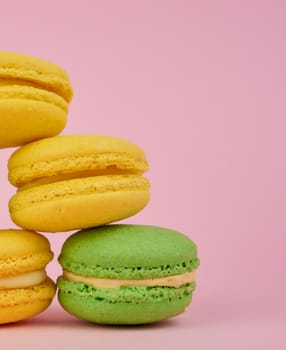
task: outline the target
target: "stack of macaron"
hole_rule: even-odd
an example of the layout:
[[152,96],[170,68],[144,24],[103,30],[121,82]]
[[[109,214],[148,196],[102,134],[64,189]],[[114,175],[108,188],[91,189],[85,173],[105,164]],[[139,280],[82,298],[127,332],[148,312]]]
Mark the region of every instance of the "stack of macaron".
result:
[[191,301],[195,283],[195,273],[199,263],[196,246],[190,238],[177,231],[156,226],[121,224],[113,223],[134,215],[140,211],[148,204],[150,197],[150,183],[143,175],[148,169],[148,164],[144,151],[132,142],[114,136],[98,135],[58,135],[64,128],[67,118],[68,106],[73,94],[67,73],[56,65],[33,57],[12,53],[0,52],[0,148],[21,146],[11,154],[8,163],[8,179],[18,189],[9,202],[9,210],[12,221],[22,229],[0,230],[0,324],[25,319],[46,309],[55,294],[56,286],[46,275],[45,266],[53,258],[47,238],[39,233],[79,231],[69,236],[62,248],[59,258],[64,273],[58,279],[58,299],[63,308],[80,319],[103,324],[144,324],[160,321],[184,312]]
[[[0,148],[6,148],[20,146],[40,139],[57,136],[64,128],[67,120],[68,105],[72,97],[72,90],[67,73],[56,65],[37,58],[8,52],[0,52]],[[0,230],[0,324],[13,322],[25,319],[43,311],[49,306],[56,292],[56,284],[46,276],[45,267],[53,258],[49,242],[43,235],[29,230],[11,229],[9,230]]]

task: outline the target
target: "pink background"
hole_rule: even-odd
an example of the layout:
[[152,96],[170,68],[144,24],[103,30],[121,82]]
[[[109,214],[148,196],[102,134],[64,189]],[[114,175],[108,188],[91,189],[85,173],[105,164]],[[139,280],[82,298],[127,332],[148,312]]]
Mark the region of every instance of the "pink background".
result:
[[[190,311],[177,318],[154,326],[134,328],[112,328],[93,325],[79,321],[62,311],[55,300],[52,307],[44,313],[26,322],[0,328],[1,349],[13,349],[18,346],[47,349],[56,348],[68,343],[72,350],[84,345],[106,348],[144,349],[159,344],[162,348],[227,349],[285,349],[286,313],[285,251],[286,241],[285,207],[286,203],[285,121],[286,61],[286,4],[284,0],[254,1],[185,1],[181,0],[113,1],[10,1],[1,2],[1,50],[20,52],[41,57],[59,64],[68,71],[74,90],[74,98],[70,106],[69,121],[64,133],[96,133],[116,135],[134,141],[146,151],[151,170],[148,174],[152,184],[152,199],[146,210],[125,222],[159,225],[178,229],[190,236],[198,245],[201,264],[198,275],[198,285]],[[8,183],[6,164],[12,149],[0,151],[0,168],[1,190],[0,215],[2,228],[14,227],[8,215],[7,203],[14,190]],[[63,242],[69,234],[47,234],[57,258]],[[56,279],[60,271],[56,260],[48,266],[49,275]]]

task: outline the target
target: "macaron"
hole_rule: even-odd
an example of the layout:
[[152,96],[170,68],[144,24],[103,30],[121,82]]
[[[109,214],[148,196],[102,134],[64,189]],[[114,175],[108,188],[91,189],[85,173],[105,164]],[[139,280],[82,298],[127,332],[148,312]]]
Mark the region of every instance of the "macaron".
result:
[[88,228],[102,225],[126,218],[135,214],[146,206],[150,198],[149,181],[141,175],[148,170],[148,164],[143,150],[131,142],[117,137],[100,135],[65,135],[41,140],[22,146],[12,154],[8,162],[9,176],[9,181],[19,189],[9,202],[10,215],[15,224],[26,229],[45,232],[60,232]]
[[47,277],[45,269],[46,265],[52,260],[53,254],[50,250],[50,245],[47,239],[38,233],[21,230],[9,229],[11,230],[0,230],[0,324],[10,323],[26,319],[43,311],[49,306],[55,294],[56,288],[55,283]]
[[38,58],[16,53],[6,52],[0,52],[0,148],[12,147],[17,146],[43,138],[54,136],[58,134],[64,129],[67,120],[68,106],[73,94],[68,75],[63,69],[52,63]]
[[170,318],[184,312],[191,302],[193,292],[195,288],[195,275],[199,262],[196,245],[190,238],[183,234],[174,230],[154,226],[132,225],[107,225],[102,227],[80,231],[70,236],[64,243],[59,258],[59,262],[63,269],[63,275],[58,278],[58,299],[63,308],[69,313],[81,319],[96,323],[116,325],[130,325],[151,323]]

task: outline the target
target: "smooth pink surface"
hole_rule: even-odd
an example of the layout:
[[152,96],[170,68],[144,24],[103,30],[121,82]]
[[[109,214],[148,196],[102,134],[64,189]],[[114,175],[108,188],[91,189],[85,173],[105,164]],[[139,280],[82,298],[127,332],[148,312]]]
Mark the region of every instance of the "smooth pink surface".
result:
[[[119,1],[9,1],[1,4],[1,50],[21,52],[41,57],[63,66],[70,75],[75,92],[65,133],[97,133],[114,135],[133,140],[145,150],[150,163],[149,177],[152,184],[152,199],[147,209],[125,222],[160,225],[180,230],[191,236],[198,246],[201,263],[198,275],[198,285],[192,305],[187,313],[177,318],[154,326],[134,328],[111,328],[92,325],[76,320],[60,309],[56,301],[48,311],[26,322],[0,328],[1,348],[12,349],[29,344],[33,348],[50,349],[68,344],[72,350],[80,346],[106,348],[144,349],[152,348],[152,341],[161,348],[210,349],[285,349],[286,313],[285,249],[286,243],[285,209],[286,205],[285,117],[286,68],[286,5],[285,1],[186,1],[177,0]],[[7,203],[14,190],[8,183],[6,165],[11,149],[0,151],[1,201],[0,206],[2,228],[13,227],[8,214]],[[47,234],[56,256],[68,234]],[[55,279],[61,271],[55,261],[48,266],[49,274]]]

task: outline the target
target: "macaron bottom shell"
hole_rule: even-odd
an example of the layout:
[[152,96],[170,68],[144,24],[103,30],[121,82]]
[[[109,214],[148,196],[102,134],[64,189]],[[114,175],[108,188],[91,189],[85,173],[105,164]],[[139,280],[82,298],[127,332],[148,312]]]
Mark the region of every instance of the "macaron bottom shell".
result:
[[26,101],[23,99],[10,99],[0,101],[1,126],[0,131],[0,148],[19,146],[39,139],[48,137],[55,136],[63,130],[67,121],[67,112],[64,111],[56,105],[42,101]]
[[[126,218],[135,214],[144,208],[148,203],[150,196],[148,184],[147,180],[136,176],[114,176],[109,177],[100,176],[86,178],[69,180],[35,187],[25,190],[18,191],[11,199],[9,203],[10,216],[15,224],[26,229],[45,232],[61,232],[98,226],[108,223]],[[115,190],[106,188],[103,192],[98,191],[98,187],[106,182],[123,187]],[[134,183],[135,181],[135,187],[129,186]]]
[[0,307],[0,324],[3,324],[16,322],[24,320],[36,315],[47,309],[50,304],[51,304],[51,300],[39,300],[29,303],[16,305],[5,307],[4,308]]
[[81,319],[92,322],[101,324],[120,325],[136,325],[153,323],[164,320],[177,315],[183,313],[192,300],[192,293],[195,287],[195,283],[187,284],[177,288],[173,287],[125,287],[117,289],[96,289],[83,283],[77,283],[65,280],[64,278],[59,278],[58,283],[58,299],[63,308],[69,313]]
[[50,279],[48,277],[46,281],[39,285],[28,288],[24,288],[9,290],[0,290],[0,324],[3,324],[21,321],[36,315],[44,311],[51,303],[56,292],[56,288],[55,283]]

